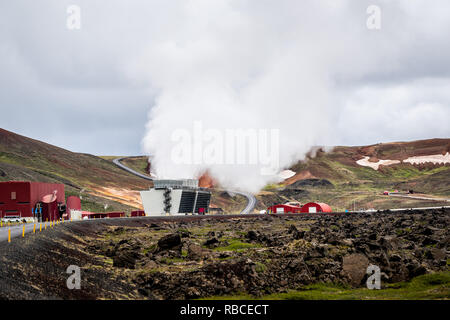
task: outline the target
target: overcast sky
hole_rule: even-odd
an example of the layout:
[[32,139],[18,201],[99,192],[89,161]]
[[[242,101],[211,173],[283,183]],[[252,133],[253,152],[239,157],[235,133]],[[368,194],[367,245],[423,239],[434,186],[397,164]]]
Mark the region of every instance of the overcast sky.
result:
[[[208,77],[212,72],[228,76],[233,86],[244,87],[264,71],[266,61],[273,62],[278,50],[289,50],[289,44],[295,44],[294,53],[299,56],[306,71],[310,61],[315,68],[323,64],[328,70],[320,70],[320,75],[328,78],[326,90],[330,92],[328,104],[330,135],[321,137],[318,141],[324,144],[355,145],[450,136],[450,4],[449,0],[435,1],[319,1],[205,0],[201,1],[179,0],[150,1],[76,0],[16,0],[0,1],[0,127],[74,151],[103,155],[137,155],[143,152],[141,142],[145,135],[149,112],[167,88],[173,86],[174,78],[190,81],[183,73],[195,73],[200,59],[202,76]],[[368,30],[366,8],[373,3],[381,8],[381,30]],[[67,29],[68,6],[75,4],[81,8],[81,30]],[[160,54],[171,45],[178,46],[176,59],[168,59]],[[224,57],[236,58],[230,63],[221,63]],[[312,113],[313,121],[321,123],[318,115]],[[283,77],[276,82],[283,87]],[[215,58],[209,60],[208,49]],[[296,82],[292,75],[286,81]],[[217,59],[218,47],[222,55]],[[310,94],[321,94],[319,89]],[[221,68],[232,70],[226,73]]]

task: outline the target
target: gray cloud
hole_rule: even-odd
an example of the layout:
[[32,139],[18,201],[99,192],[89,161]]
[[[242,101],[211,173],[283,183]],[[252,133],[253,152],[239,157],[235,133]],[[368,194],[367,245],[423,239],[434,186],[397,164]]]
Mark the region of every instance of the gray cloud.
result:
[[[181,1],[110,1],[101,0],[49,1],[16,0],[0,2],[0,126],[4,128],[76,151],[98,154],[140,154],[149,110],[156,104],[168,83],[172,86],[175,76],[180,86],[193,79],[183,74],[195,73],[199,84],[213,75],[215,80],[230,84],[238,95],[253,85],[267,80],[267,85],[290,86],[283,81],[296,81],[295,77],[284,78],[281,72],[273,82],[263,78],[271,69],[280,66],[288,71],[290,65],[276,64],[277,59],[285,59],[293,65],[300,61],[296,66],[298,73],[309,72],[313,82],[323,81],[313,78],[318,75],[327,77],[326,86],[316,91],[298,92],[298,100],[313,101],[326,90],[327,96],[327,125],[330,132],[309,138],[308,143],[339,144],[360,144],[450,136],[450,128],[447,124],[450,114],[449,80],[450,76],[450,6],[447,1],[352,1]],[[378,31],[366,30],[366,10],[369,4],[378,4],[382,10],[382,29]],[[82,11],[82,29],[77,32],[66,29],[67,5],[78,4]],[[316,117],[321,114],[305,110],[305,115]],[[277,117],[276,111],[264,116]],[[184,115],[173,113],[172,118]]]

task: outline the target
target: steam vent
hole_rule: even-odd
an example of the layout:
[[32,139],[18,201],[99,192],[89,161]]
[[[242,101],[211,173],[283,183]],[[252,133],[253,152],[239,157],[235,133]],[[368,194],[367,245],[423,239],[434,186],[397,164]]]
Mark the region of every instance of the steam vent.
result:
[[170,214],[170,215],[189,214],[205,214],[209,212],[209,208],[211,193],[205,189],[199,188],[198,185],[198,180],[190,179],[184,179],[182,180],[154,180],[154,187],[149,190],[141,191],[140,193],[145,212],[147,216],[156,216]]

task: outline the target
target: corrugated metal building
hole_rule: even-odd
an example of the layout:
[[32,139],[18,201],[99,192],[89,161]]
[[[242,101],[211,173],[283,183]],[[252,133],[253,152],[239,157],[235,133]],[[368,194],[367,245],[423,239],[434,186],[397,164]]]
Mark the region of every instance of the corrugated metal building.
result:
[[324,203],[320,203],[310,202],[302,206],[301,211],[303,213],[317,213],[324,212],[322,213],[332,212],[332,210],[330,206]]
[[271,213],[300,213],[301,211],[301,207],[287,204],[276,204],[278,205],[274,205],[268,208],[268,212]]
[[112,218],[125,217],[125,213],[123,212],[111,212],[97,213],[85,211],[83,211],[81,216],[83,220],[84,219],[95,219]]
[[[57,205],[60,204],[65,205],[65,197],[64,184],[43,183],[37,182],[13,181],[9,181],[5,182],[0,182],[0,218],[14,218],[29,219],[35,217],[36,208],[42,204],[43,206],[42,211],[38,209],[38,214],[47,210],[48,214],[47,218],[54,218],[52,212],[54,212],[55,200]],[[42,203],[44,196],[54,194],[56,195],[56,199],[49,199],[47,203]]]
[[106,213],[106,214],[108,218],[112,218],[125,217],[125,213],[123,212],[110,212]]
[[131,217],[136,217],[145,216],[145,212],[141,210],[137,210],[139,211],[131,211]]
[[81,201],[79,197],[75,196],[70,196],[67,198],[66,209],[67,214],[66,219],[68,219],[72,218],[72,214],[71,216],[72,211],[81,211]]

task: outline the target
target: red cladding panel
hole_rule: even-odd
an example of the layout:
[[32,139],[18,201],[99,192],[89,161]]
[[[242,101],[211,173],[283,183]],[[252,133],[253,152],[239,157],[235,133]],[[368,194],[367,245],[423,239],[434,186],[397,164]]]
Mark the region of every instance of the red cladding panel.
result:
[[71,210],[81,210],[81,201],[79,197],[73,196],[69,196],[67,199],[66,207],[66,211],[67,219],[69,219],[71,218],[70,213],[71,215]]
[[323,213],[332,212],[332,210],[330,206],[324,203],[317,203],[312,202],[305,204],[302,208],[301,213],[309,213],[311,212],[310,208],[315,207],[315,212],[319,213],[320,212],[325,212]]
[[32,217],[32,210],[37,202],[41,201],[43,196],[53,193],[56,189],[57,193],[57,202],[65,203],[64,184],[55,184],[34,182],[16,181],[10,181],[6,182],[0,182],[0,217],[11,216]]
[[109,212],[105,214],[110,218],[125,217],[125,213],[123,212]]
[[131,213],[131,217],[134,217],[145,216],[145,212],[140,210],[138,211],[132,211]]
[[297,206],[287,205],[283,204],[279,204],[277,205],[273,205],[267,209],[273,213],[299,213],[301,212],[301,208]]

